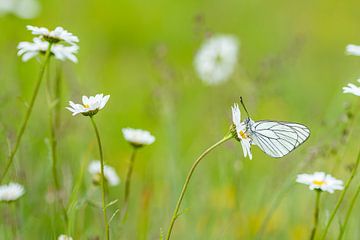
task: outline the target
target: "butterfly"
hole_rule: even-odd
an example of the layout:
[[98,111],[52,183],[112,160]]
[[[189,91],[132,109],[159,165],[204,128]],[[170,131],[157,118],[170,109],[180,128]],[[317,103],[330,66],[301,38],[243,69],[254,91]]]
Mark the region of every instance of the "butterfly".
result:
[[233,120],[238,138],[241,141],[244,152],[244,156],[249,155],[250,159],[252,158],[250,148],[251,145],[256,145],[265,153],[271,157],[278,158],[285,156],[297,148],[309,138],[310,134],[309,128],[302,124],[291,122],[267,120],[253,121],[250,117],[243,101],[240,97],[240,101],[244,109],[248,116],[242,123],[240,117],[241,116],[239,108],[236,103],[232,108],[233,116]]

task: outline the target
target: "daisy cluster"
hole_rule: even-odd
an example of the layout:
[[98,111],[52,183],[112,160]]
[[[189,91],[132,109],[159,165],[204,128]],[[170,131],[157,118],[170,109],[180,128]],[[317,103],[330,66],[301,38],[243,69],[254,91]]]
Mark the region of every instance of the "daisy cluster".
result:
[[57,27],[51,31],[44,27],[27,26],[27,28],[32,34],[36,36],[32,42],[20,42],[18,45],[18,56],[22,56],[22,60],[25,62],[39,55],[45,55],[51,44],[50,53],[57,59],[61,61],[69,60],[75,63],[79,60],[75,57],[79,50],[79,46],[77,44],[79,41],[78,37],[69,32],[61,27]]

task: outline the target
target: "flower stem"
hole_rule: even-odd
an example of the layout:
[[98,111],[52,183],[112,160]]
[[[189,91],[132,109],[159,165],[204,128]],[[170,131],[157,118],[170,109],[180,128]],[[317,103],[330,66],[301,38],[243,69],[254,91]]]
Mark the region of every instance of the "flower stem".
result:
[[66,227],[68,224],[68,215],[60,194],[61,188],[57,172],[57,164],[58,160],[57,155],[57,133],[56,129],[58,128],[59,124],[59,110],[58,104],[59,106],[60,90],[60,77],[56,76],[54,88],[54,91],[52,91],[50,76],[50,64],[49,62],[48,72],[46,92],[49,108],[49,115],[50,137],[50,146],[52,165],[52,172],[55,189],[57,198],[59,202],[65,223]]
[[320,205],[320,200],[321,190],[316,190],[317,193],[316,194],[315,208],[314,215],[314,225],[313,229],[311,233],[310,240],[314,240],[317,230],[319,217]]
[[350,206],[346,214],[344,223],[342,227],[339,235],[338,240],[341,240],[343,238],[345,231],[347,225],[351,215],[353,208],[360,193],[360,185],[359,185],[356,192],[351,201],[351,202]]
[[38,94],[39,90],[45,71],[46,68],[49,62],[51,55],[51,51],[52,43],[49,43],[49,45],[45,55],[45,58],[41,68],[31,99],[30,103],[26,112],[25,117],[22,123],[16,138],[15,144],[11,151],[10,152],[8,158],[7,163],[2,174],[0,178],[0,183],[2,182],[7,174],[9,169],[13,162],[14,157],[18,149],[22,139],[22,137],[26,129],[34,104]]
[[95,131],[96,136],[99,149],[100,156],[101,170],[101,175],[102,195],[102,208],[104,217],[104,221],[106,234],[106,239],[109,240],[110,238],[109,226],[107,217],[106,208],[106,190],[104,172],[104,163],[102,146],[99,132],[95,122],[92,116],[90,116],[91,121],[94,129]]
[[230,139],[233,138],[233,134],[229,134],[219,141],[204,151],[196,160],[189,171],[186,179],[179,197],[169,226],[166,238],[166,240],[169,240],[171,236],[172,230],[176,220],[177,219],[179,215],[178,213],[183,199],[188,186],[191,178],[195,170],[195,169],[204,157],[214,149],[218,146]]
[[355,175],[359,165],[360,161],[360,151],[359,151],[355,165],[351,173],[351,175],[347,181],[344,188],[334,209],[330,216],[330,217],[327,223],[324,231],[322,235],[321,236],[320,240],[325,240],[327,234],[331,224],[341,204],[350,185]]
[[122,221],[124,221],[126,217],[126,214],[128,206],[128,201],[130,193],[131,177],[132,175],[135,158],[137,152],[137,148],[133,146],[133,150],[131,155],[126,177],[125,184],[124,204],[123,207],[121,217]]

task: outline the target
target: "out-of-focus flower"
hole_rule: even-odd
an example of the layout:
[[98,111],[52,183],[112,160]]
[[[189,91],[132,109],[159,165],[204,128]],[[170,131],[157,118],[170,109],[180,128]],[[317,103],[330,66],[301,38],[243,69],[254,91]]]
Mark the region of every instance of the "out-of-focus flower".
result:
[[40,10],[40,6],[37,0],[0,0],[0,16],[11,13],[17,16],[18,17],[26,19],[30,19],[35,17],[39,14]]
[[0,201],[9,202],[15,201],[16,200],[22,196],[24,195],[25,191],[23,186],[17,183],[8,183],[10,184],[0,186]]
[[135,147],[141,147],[145,145],[149,145],[153,143],[155,141],[155,137],[151,135],[152,134],[148,131],[139,129],[126,128],[123,128],[122,130],[125,140]]
[[197,53],[195,57],[194,64],[196,70],[201,80],[210,85],[218,84],[227,80],[231,75],[234,71],[237,60],[239,45],[236,37],[229,35],[218,35],[212,37],[205,42]]
[[65,235],[63,235],[63,234],[59,236],[58,239],[59,240],[73,240],[73,238],[69,236]]
[[72,45],[76,45],[79,41],[78,37],[69,32],[61,27],[57,27],[53,30],[51,31],[48,29],[44,27],[38,27],[27,25],[27,29],[31,31],[33,35],[36,35],[45,40],[52,43],[57,43],[61,41],[67,42],[68,43]]
[[[49,42],[42,40],[39,38],[35,38],[34,37],[33,42],[20,42],[18,45],[18,56],[22,56],[22,60],[25,62],[32,58],[37,56],[40,54],[44,55],[46,52],[49,46]],[[51,54],[57,59],[63,61],[67,60],[67,59],[75,63],[77,62],[77,57],[74,55],[78,52],[79,48],[77,45],[65,46],[61,44],[56,44],[51,47]]]
[[[351,83],[350,82],[347,86],[343,87],[343,93],[349,93],[353,94],[357,96],[360,96],[360,87],[358,87],[355,85]],[[360,79],[356,80],[360,83]]]
[[346,54],[350,55],[359,56],[360,56],[360,46],[351,44],[350,44],[346,46]]
[[71,101],[69,101],[70,107],[65,107],[74,114],[71,114],[74,116],[80,113],[85,116],[91,116],[95,115],[98,111],[104,108],[110,97],[110,95],[97,94],[96,96],[89,96],[91,97],[83,96],[82,99],[82,104],[76,104]]
[[[234,104],[232,107],[232,120],[235,127],[236,135],[236,139],[241,142],[242,147],[243,151],[245,157],[249,156],[250,160],[252,159],[251,147],[252,141],[249,137],[246,132],[246,126],[245,122],[241,122],[241,113],[238,104]],[[253,121],[250,118],[249,121]]]
[[[119,184],[120,182],[120,180],[114,168],[111,167],[107,165],[104,165],[104,176],[106,180],[110,186],[115,186]],[[101,180],[101,165],[100,161],[92,161],[89,165],[88,170],[91,175],[92,175],[94,184],[99,184]]]
[[326,191],[330,193],[332,193],[336,190],[343,190],[344,186],[343,185],[343,181],[336,179],[329,174],[327,174],[323,172],[316,172],[313,174],[299,174],[297,177],[296,182],[308,185],[310,190],[317,190]]

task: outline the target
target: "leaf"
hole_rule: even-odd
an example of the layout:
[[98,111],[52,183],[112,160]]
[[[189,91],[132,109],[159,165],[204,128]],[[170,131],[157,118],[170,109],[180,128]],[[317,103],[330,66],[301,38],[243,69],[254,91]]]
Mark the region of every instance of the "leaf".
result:
[[119,211],[120,213],[120,211],[118,208],[112,215],[110,219],[109,220],[109,225],[111,223],[113,219],[116,215]]
[[119,199],[116,199],[107,204],[105,208],[107,208],[113,205],[119,201]]

